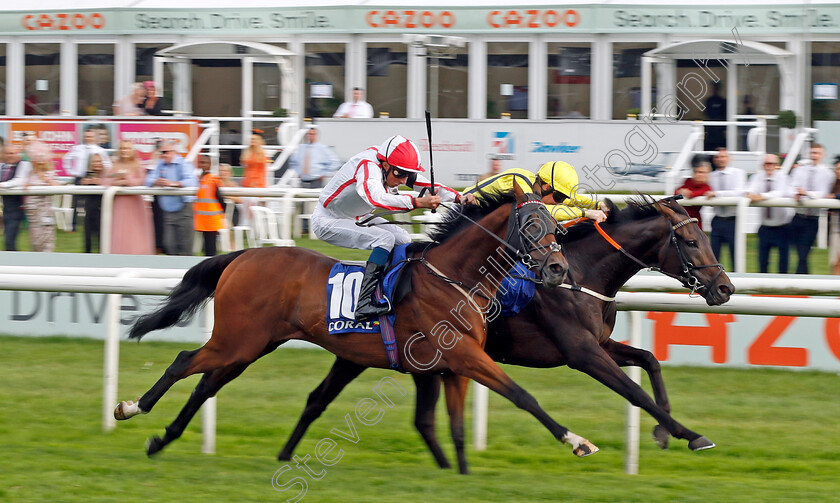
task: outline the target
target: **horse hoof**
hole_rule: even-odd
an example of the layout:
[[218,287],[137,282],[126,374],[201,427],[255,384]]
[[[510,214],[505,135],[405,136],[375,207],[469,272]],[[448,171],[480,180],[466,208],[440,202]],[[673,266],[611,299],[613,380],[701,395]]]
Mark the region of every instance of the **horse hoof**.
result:
[[139,400],[138,398],[138,402],[130,401],[123,401],[118,404],[114,410],[114,416],[116,420],[126,420],[132,417],[143,413],[138,404]]
[[670,434],[664,426],[660,425],[656,425],[653,430],[653,438],[658,446],[663,450],[667,449],[669,444]]
[[277,459],[282,462],[285,461],[290,461],[291,459],[291,454],[288,454],[284,452],[280,452],[282,453],[279,453]]
[[711,449],[717,446],[714,443],[705,437],[701,436],[689,442],[689,448],[693,451],[698,451]]
[[160,437],[156,436],[153,436],[147,440],[146,445],[146,450],[147,456],[151,457],[152,456],[161,450],[162,450],[165,445],[164,441]]
[[585,441],[573,449],[573,453],[578,457],[585,457],[593,454],[599,451],[600,449],[589,441]]

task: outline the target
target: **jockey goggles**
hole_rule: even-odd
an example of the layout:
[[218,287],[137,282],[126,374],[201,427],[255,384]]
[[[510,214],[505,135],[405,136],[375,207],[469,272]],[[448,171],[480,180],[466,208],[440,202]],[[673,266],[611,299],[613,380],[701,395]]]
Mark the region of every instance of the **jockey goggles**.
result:
[[552,195],[554,200],[556,204],[562,204],[568,197],[567,195],[557,190],[553,190]]
[[396,178],[402,178],[407,177],[409,176],[409,172],[393,166],[392,165],[391,170],[392,175]]

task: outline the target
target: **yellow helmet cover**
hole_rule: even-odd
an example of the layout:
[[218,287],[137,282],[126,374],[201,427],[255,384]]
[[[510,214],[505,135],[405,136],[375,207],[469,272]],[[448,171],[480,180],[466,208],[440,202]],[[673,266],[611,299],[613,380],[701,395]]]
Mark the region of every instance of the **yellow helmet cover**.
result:
[[538,175],[544,182],[552,185],[552,189],[560,192],[571,198],[579,182],[578,176],[573,166],[563,161],[547,162],[538,170]]

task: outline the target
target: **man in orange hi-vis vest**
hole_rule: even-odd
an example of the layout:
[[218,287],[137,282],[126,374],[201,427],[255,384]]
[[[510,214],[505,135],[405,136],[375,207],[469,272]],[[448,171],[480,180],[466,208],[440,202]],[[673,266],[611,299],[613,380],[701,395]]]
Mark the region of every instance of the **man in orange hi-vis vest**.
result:
[[202,171],[198,190],[193,208],[195,230],[202,233],[204,244],[204,256],[214,256],[217,252],[217,245],[218,231],[225,227],[224,216],[224,202],[219,192],[219,188],[222,184],[218,176],[210,172],[211,162],[209,156],[201,155],[198,160],[198,166]]

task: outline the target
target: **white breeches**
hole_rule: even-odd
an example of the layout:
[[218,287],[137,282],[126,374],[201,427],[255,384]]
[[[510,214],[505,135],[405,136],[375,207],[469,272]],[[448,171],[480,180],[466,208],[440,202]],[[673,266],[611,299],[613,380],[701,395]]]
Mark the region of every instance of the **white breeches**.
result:
[[[346,218],[337,218],[319,204],[313,213],[311,219],[312,230],[318,238],[330,244],[342,247],[371,250],[377,246],[391,251],[395,245],[405,244],[411,241],[409,233],[397,225],[392,224],[378,225],[367,227],[357,226],[354,221]],[[375,218],[371,223],[388,222],[382,218]]]

